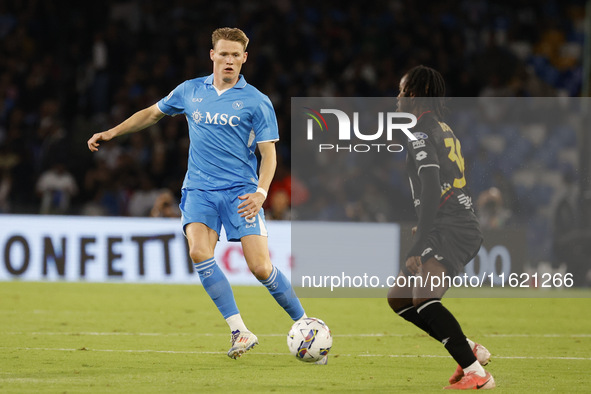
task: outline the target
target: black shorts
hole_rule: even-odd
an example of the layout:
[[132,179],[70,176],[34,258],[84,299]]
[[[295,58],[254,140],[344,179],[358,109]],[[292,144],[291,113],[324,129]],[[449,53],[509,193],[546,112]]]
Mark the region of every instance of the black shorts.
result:
[[483,241],[483,238],[476,218],[449,217],[442,220],[437,221],[434,228],[428,235],[425,248],[421,254],[421,260],[423,263],[432,257],[441,262],[447,268],[447,275],[451,276],[455,276],[463,272],[464,268],[477,254]]

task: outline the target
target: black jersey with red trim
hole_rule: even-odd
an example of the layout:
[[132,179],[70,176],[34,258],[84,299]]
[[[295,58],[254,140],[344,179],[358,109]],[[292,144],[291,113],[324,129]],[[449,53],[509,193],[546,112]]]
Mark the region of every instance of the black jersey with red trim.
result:
[[464,160],[461,150],[461,144],[447,124],[441,121],[431,111],[421,115],[412,131],[417,140],[415,141],[409,140],[407,147],[406,169],[409,176],[416,214],[420,217],[421,205],[421,183],[419,175],[422,170],[429,167],[436,167],[439,171],[441,192],[436,220],[437,223],[443,216],[465,214],[475,217],[471,197],[466,187],[466,180],[464,172]]

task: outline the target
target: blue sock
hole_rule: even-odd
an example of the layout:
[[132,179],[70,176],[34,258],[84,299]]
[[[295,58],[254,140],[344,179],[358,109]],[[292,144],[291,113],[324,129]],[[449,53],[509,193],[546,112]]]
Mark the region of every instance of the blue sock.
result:
[[305,313],[303,308],[290,283],[284,275],[273,265],[273,269],[269,277],[265,280],[259,281],[266,287],[277,302],[290,316],[295,321],[299,320]]
[[194,263],[195,270],[198,272],[202,285],[225,319],[231,316],[239,313],[229,281],[216,263],[213,257],[200,263]]

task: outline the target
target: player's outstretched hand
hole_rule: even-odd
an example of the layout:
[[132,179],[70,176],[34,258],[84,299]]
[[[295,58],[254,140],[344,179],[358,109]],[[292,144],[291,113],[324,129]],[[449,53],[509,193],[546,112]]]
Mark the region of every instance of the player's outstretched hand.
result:
[[412,236],[414,236],[416,234],[417,230],[417,226],[413,226],[411,230]]
[[265,196],[259,192],[253,193],[248,193],[237,198],[244,201],[238,205],[238,213],[242,215],[239,216],[249,219],[255,218],[262,206],[265,200]]
[[107,132],[102,132],[100,133],[95,133],[87,142],[87,143],[89,150],[93,152],[98,151],[99,143],[101,141],[108,141],[112,139],[112,136]]

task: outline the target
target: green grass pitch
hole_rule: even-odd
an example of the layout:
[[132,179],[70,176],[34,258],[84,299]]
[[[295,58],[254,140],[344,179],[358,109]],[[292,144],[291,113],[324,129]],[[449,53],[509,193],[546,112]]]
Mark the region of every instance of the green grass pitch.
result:
[[[302,298],[309,316],[323,318],[332,330],[334,343],[326,366],[301,363],[288,354],[285,337],[292,322],[262,287],[235,287],[235,294],[245,322],[259,338],[260,344],[237,361],[228,358],[229,336],[227,326],[201,287],[186,285],[157,285],[3,282],[0,286],[0,393],[161,392],[440,392],[456,365],[441,345],[392,313],[383,298]],[[487,369],[494,375],[499,392],[591,392],[591,386],[591,300],[587,298],[536,299],[494,298],[475,299],[449,298],[443,302],[458,317],[467,335],[492,351],[493,358]]]

